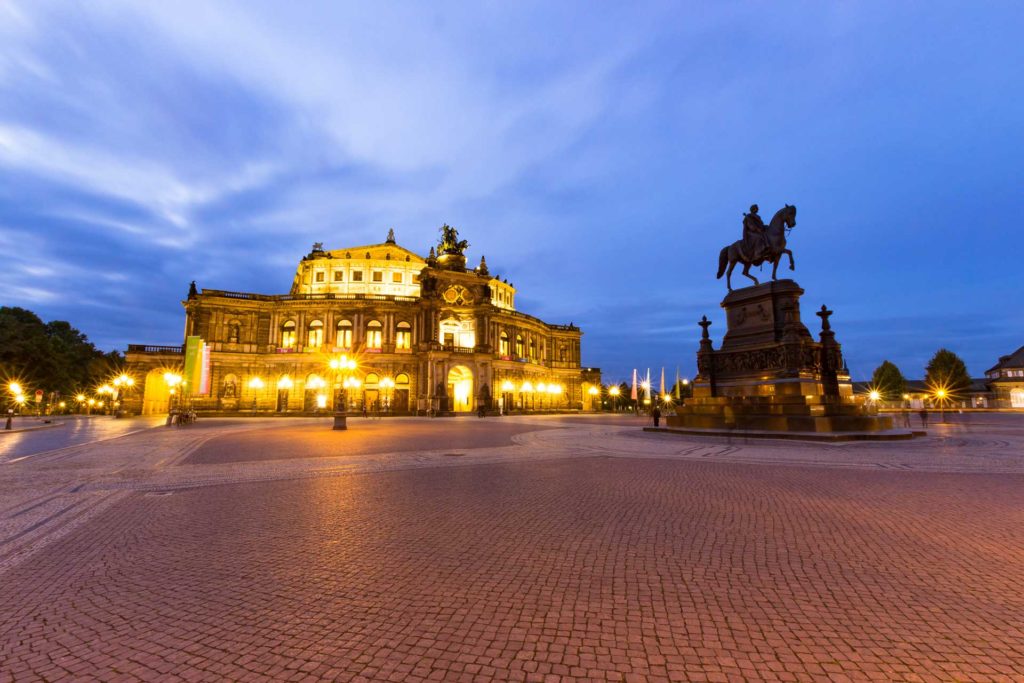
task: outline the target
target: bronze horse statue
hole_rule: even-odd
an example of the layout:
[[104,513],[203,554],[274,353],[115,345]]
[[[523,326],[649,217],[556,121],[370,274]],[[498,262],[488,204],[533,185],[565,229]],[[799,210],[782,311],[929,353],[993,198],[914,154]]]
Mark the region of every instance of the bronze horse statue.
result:
[[793,254],[786,246],[786,231],[796,226],[796,207],[786,204],[783,208],[777,211],[764,231],[767,245],[756,254],[745,254],[743,248],[743,240],[739,240],[721,250],[717,278],[721,278],[726,273],[728,289],[732,292],[731,275],[737,263],[743,263],[742,274],[754,281],[755,285],[760,284],[757,278],[750,274],[749,270],[752,265],[758,266],[766,262],[773,263],[772,279],[777,280],[777,269],[783,255],[789,255],[790,271],[795,269]]

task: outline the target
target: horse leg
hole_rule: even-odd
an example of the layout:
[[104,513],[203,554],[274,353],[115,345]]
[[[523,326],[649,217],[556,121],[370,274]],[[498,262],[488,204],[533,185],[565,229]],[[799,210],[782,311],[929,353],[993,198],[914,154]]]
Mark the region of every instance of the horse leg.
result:
[[756,286],[760,284],[758,279],[749,273],[750,265],[752,264],[746,263],[742,272],[742,274],[746,276],[753,281]]
[[731,275],[737,262],[733,261],[730,261],[726,274],[728,291],[732,291],[731,282]]
[[780,254],[774,258],[772,262],[773,266],[772,273],[772,281],[777,280],[777,268],[781,260],[781,254]]
[[[787,254],[789,258],[790,263],[789,270],[795,270],[795,264],[793,255],[792,251],[788,249],[784,249],[782,253]],[[781,261],[781,254],[780,259]]]

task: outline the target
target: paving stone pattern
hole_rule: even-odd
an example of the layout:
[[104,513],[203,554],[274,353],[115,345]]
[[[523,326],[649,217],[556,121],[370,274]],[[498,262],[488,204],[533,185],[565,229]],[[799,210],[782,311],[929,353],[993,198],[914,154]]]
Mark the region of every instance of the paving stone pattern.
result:
[[[0,680],[662,680],[695,681],[786,680],[1024,681],[1024,423],[942,426],[924,441],[893,446],[750,443],[638,433],[634,426],[522,418],[496,445],[465,446],[457,457],[445,428],[395,421],[387,430],[408,432],[422,450],[411,450],[391,439],[388,452],[342,455],[343,433],[312,434],[302,422],[264,426],[209,422],[202,429],[160,430],[0,464]],[[191,465],[195,453],[230,453],[259,437],[328,446],[332,456],[239,462],[235,455]]]

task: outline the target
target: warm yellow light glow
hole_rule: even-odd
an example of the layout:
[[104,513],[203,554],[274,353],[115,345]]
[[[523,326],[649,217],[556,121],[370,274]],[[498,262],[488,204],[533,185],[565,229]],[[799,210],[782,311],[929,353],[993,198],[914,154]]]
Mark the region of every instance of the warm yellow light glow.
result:
[[96,404],[96,400],[93,398],[89,398],[87,402],[89,406],[92,406]]
[[599,391],[596,387],[593,386],[588,389],[588,393],[592,396],[594,396],[598,395]]
[[113,393],[114,389],[110,386],[105,384],[98,388],[98,393],[104,394]]
[[63,409],[64,408],[66,407],[66,402],[62,401],[60,402],[59,403],[59,407]]
[[535,390],[531,382],[526,381],[522,383],[521,392],[531,393]]
[[15,401],[20,405],[24,405],[26,401],[26,397],[22,394],[19,394],[15,396]]
[[547,385],[544,384],[546,383],[541,382],[536,385],[536,390],[541,393],[545,393],[547,390]]
[[881,396],[880,392],[877,390],[871,390],[869,393],[869,397],[871,401],[876,401],[880,400]]
[[99,401],[97,404],[97,406],[101,408],[104,406],[104,402],[103,401]]
[[689,384],[689,380],[687,378],[683,378],[685,379],[682,379],[682,383],[684,386]]
[[326,381],[315,375],[306,381],[306,388],[314,390],[321,389],[326,386]]
[[663,402],[668,403],[672,401],[672,397],[668,394],[664,394],[662,397]]
[[84,394],[79,393],[76,397],[76,401],[81,402],[85,402],[86,398]]
[[394,388],[395,384],[393,379],[389,377],[385,377],[379,381],[379,387],[387,389]]
[[558,384],[552,384],[548,386],[548,393],[553,395],[557,395],[562,393],[562,386]]
[[277,385],[278,389],[291,389],[293,386],[293,382],[288,375],[284,375],[278,380]]
[[316,397],[316,403],[318,408],[325,408],[327,404],[327,399],[326,395],[322,394],[318,394]]
[[10,392],[16,395],[23,394],[21,385],[17,382],[10,382],[8,386]]
[[643,390],[648,391],[649,391],[650,387],[650,382],[646,381],[641,382],[640,385]]
[[168,386],[173,388],[177,386],[183,382],[183,378],[179,375],[175,373],[171,372],[166,372],[163,376],[164,381]]
[[904,400],[908,400],[910,399],[910,395],[906,393],[905,392],[902,396],[902,397]]
[[252,389],[256,390],[264,388],[264,383],[260,377],[254,375],[249,381],[248,386]]
[[940,399],[944,399],[947,395],[947,391],[943,388],[938,388],[935,392],[936,397]]
[[505,380],[501,387],[503,392],[513,392],[515,388],[513,383],[509,380]]
[[618,386],[614,386],[610,388],[609,389],[609,394],[614,397],[616,397],[620,394],[620,390]]

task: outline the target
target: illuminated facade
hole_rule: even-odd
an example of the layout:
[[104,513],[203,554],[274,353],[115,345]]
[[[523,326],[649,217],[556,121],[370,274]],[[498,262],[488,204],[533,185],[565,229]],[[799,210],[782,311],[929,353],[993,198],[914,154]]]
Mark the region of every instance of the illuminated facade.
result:
[[[506,281],[490,275],[484,258],[476,269],[466,269],[465,242],[456,243],[457,233],[446,226],[452,236],[425,258],[396,244],[392,231],[384,243],[327,251],[319,243],[300,261],[289,294],[270,295],[192,288],[186,301],[186,339],[197,340],[205,350],[192,385],[171,396],[162,377],[168,369],[184,366],[183,347],[129,346],[127,364],[146,380],[135,410],[145,413],[163,413],[175,400],[185,400],[198,411],[313,412],[348,405],[349,409],[387,410],[394,413],[465,412],[484,406],[489,410],[590,409],[584,398],[591,378],[585,383],[580,366],[580,329],[573,325],[551,325],[515,309],[515,288]],[[357,361],[354,371],[338,366],[342,356]]]

